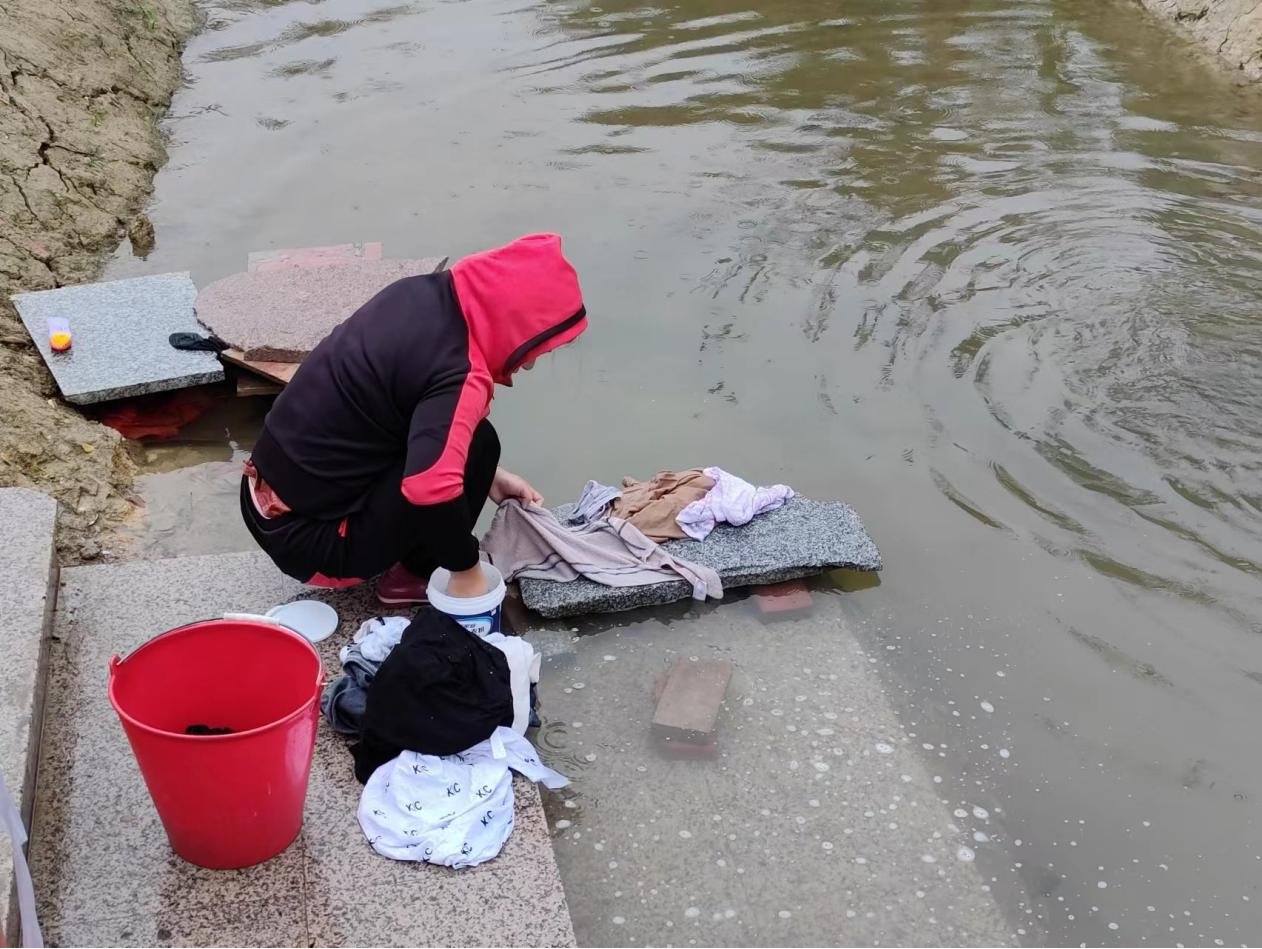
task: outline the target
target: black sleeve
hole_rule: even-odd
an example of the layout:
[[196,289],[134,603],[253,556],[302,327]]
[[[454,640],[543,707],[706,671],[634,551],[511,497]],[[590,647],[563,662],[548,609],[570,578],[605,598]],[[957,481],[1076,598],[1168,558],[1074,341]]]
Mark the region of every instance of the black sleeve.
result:
[[415,517],[423,536],[417,539],[437,565],[453,572],[467,570],[477,565],[479,558],[479,543],[472,533],[474,527],[466,499],[462,495],[450,501],[417,507]]

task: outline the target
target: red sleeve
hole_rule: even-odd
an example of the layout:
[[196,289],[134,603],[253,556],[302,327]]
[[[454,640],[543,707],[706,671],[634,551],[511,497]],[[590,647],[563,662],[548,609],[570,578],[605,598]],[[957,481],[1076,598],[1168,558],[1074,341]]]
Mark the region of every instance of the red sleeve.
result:
[[493,383],[486,374],[475,369],[464,374],[456,375],[427,394],[414,410],[409,429],[406,460],[401,488],[403,495],[414,505],[436,505],[459,498],[464,492],[464,474],[469,446],[475,429],[488,412]]

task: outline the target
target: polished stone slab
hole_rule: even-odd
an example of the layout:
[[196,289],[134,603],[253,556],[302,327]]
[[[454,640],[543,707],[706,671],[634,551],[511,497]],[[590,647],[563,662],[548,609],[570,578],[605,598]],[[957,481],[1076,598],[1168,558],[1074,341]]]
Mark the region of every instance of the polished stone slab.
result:
[[[88,404],[216,382],[224,379],[223,367],[213,353],[180,351],[170,345],[169,336],[177,332],[203,332],[194,315],[195,287],[187,272],[138,277],[13,295],[13,299],[22,320],[65,398],[75,404]],[[68,319],[74,344],[68,352],[54,353],[49,344],[48,319],[56,317]]]

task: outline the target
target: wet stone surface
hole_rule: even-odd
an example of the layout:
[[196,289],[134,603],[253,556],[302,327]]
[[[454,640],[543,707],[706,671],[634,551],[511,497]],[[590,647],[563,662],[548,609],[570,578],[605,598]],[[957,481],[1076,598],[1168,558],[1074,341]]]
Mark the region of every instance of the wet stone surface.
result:
[[[572,787],[545,794],[545,803],[580,945],[612,945],[1011,945],[1016,939],[996,905],[987,877],[1009,842],[990,798],[970,802],[980,816],[956,817],[941,780],[922,760],[919,731],[901,724],[871,667],[870,656],[848,628],[835,595],[811,617],[767,628],[746,604],[725,605],[679,624],[641,615],[625,626],[578,638],[564,631],[528,633],[546,656],[541,694],[544,723],[536,740],[546,760],[572,777]],[[730,661],[735,669],[713,733],[717,752],[711,759],[674,758],[653,730],[654,680],[678,661]],[[973,839],[978,830],[995,839],[984,847]]]
[[[780,508],[757,517],[740,529],[720,524],[704,541],[674,540],[661,545],[675,557],[710,567],[718,573],[726,591],[746,586],[778,582],[841,567],[871,572],[881,569],[880,554],[855,510],[842,502],[817,502],[798,496]],[[691,586],[682,580],[639,587],[612,588],[581,578],[568,583],[523,578],[520,583],[524,604],[548,618],[593,613],[617,612],[674,602],[691,596]],[[564,517],[570,507],[557,508],[558,515]]]

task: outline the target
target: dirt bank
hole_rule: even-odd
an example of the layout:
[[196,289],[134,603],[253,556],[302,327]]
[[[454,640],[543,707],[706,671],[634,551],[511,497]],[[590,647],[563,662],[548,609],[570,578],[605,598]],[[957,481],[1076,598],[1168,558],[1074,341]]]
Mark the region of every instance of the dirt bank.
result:
[[1143,5],[1155,13],[1174,22],[1177,26],[1214,52],[1230,66],[1252,80],[1262,77],[1262,4],[1255,0],[1139,0]]
[[132,508],[126,496],[134,471],[120,436],[59,402],[51,379],[12,309],[9,293],[79,283],[97,277],[102,259],[131,231],[135,248],[143,251],[149,224],[140,213],[165,152],[156,124],[181,80],[180,50],[198,21],[192,0],[8,0],[0,10],[0,486],[26,485],[48,492],[63,502],[59,541],[64,559],[90,559],[98,555],[96,536],[101,528],[124,517]]

